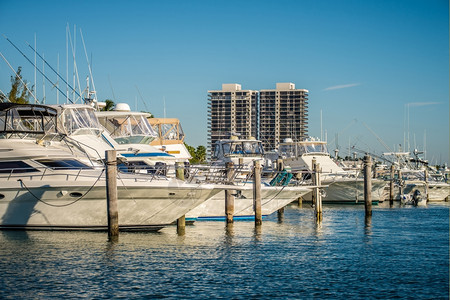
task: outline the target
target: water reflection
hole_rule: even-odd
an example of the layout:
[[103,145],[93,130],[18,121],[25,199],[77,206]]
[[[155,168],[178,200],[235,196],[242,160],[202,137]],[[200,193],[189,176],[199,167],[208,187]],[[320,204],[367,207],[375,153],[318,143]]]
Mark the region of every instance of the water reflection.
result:
[[256,224],[255,223],[254,232],[254,240],[257,241],[262,241],[262,225]]
[[322,222],[315,222],[314,210],[309,207],[300,208],[296,205],[286,208],[283,221],[279,224],[277,213],[267,217],[261,226],[255,226],[254,222],[196,222],[191,226],[187,226],[185,235],[178,236],[176,226],[169,226],[156,233],[121,233],[118,241],[109,241],[106,232],[51,232],[1,231],[0,238],[1,298],[21,298],[31,295],[41,298],[49,294],[57,298],[197,298],[288,298],[292,299],[333,298],[448,298],[449,276],[448,267],[449,233],[449,209],[429,205],[429,209],[395,209],[374,207],[372,218],[365,218],[364,207],[324,207]]

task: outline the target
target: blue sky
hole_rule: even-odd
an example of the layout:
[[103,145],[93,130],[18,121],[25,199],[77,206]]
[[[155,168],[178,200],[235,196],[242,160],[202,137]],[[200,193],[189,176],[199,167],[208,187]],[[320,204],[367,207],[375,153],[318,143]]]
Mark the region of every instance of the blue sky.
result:
[[[88,68],[80,33],[81,28],[89,59],[92,63],[94,82],[99,100],[112,99],[116,102],[128,102],[133,109],[150,111],[158,117],[175,117],[181,120],[190,146],[206,145],[207,90],[221,89],[222,83],[240,83],[243,89],[274,89],[277,82],[294,82],[296,87],[309,90],[309,135],[327,137],[330,150],[338,146],[342,154],[348,153],[349,146],[379,154],[388,151],[382,144],[395,151],[409,139],[410,148],[426,149],[426,157],[432,164],[449,161],[449,3],[445,0],[370,0],[222,1],[20,1],[0,0],[0,33],[6,35],[34,62],[34,54],[25,42],[34,46],[35,37],[38,52],[57,70],[58,60],[60,73],[66,78],[66,29],[68,25],[73,41],[81,89],[85,87]],[[34,67],[2,37],[0,41],[0,50],[14,69],[22,65],[24,79],[34,84]],[[5,61],[0,60],[0,91],[9,92],[11,71]],[[46,82],[46,103],[56,103],[56,91]],[[69,50],[68,82],[73,84],[73,58]],[[37,98],[43,99],[42,75],[37,74]],[[45,74],[55,82],[56,75],[45,65]],[[38,60],[38,65],[42,70],[42,62]]]

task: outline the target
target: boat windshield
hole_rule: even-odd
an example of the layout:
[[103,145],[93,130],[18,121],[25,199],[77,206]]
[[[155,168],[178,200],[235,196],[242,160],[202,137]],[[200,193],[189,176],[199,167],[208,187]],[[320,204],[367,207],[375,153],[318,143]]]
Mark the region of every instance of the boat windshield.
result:
[[246,156],[247,155],[263,155],[264,153],[262,145],[263,144],[259,141],[233,141],[229,142],[226,142],[222,144],[223,152],[226,156],[231,154],[233,155],[237,154]]
[[297,149],[296,144],[286,144],[284,145],[280,145],[279,150],[280,155],[285,158],[296,157],[297,155]]
[[156,134],[148,122],[144,115],[122,115],[118,116],[100,116],[99,119],[100,123],[105,127],[113,138],[120,144],[149,144],[156,136]]
[[62,124],[68,135],[77,135],[86,134],[99,135],[102,131],[99,124],[98,120],[92,108],[84,107],[82,108],[65,108],[61,116]]
[[325,143],[308,143],[306,144],[301,144],[299,148],[300,152],[299,155],[303,154],[314,153],[321,153],[328,154],[328,151]]

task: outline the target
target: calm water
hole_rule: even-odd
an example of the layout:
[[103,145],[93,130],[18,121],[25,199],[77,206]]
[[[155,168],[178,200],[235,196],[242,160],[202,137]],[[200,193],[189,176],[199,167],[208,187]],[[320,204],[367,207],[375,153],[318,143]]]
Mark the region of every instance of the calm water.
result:
[[253,222],[237,222],[227,230],[223,222],[199,222],[186,228],[185,236],[177,236],[175,227],[168,227],[157,233],[121,233],[117,243],[109,243],[105,233],[67,232],[26,232],[6,231],[0,232],[0,298],[20,299],[41,298],[230,298],[238,299],[281,298],[361,299],[366,298],[449,299],[449,207],[446,203],[422,208],[391,208],[375,207],[370,224],[365,222],[363,206],[325,206],[323,223],[315,225],[312,209],[305,205],[301,208],[290,206],[286,208],[283,220],[279,220],[276,213],[265,219],[260,230],[255,230]]

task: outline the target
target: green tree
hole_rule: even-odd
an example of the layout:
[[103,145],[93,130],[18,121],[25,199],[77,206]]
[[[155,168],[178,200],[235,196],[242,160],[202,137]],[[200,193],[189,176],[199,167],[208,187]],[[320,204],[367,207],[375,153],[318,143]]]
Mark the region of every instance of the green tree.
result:
[[106,99],[105,102],[106,103],[105,107],[100,110],[105,111],[109,111],[113,110],[113,109],[115,105],[114,101],[110,100],[111,99]]
[[201,145],[196,148],[193,147],[188,145],[189,144],[184,143],[192,158],[190,161],[191,164],[205,163],[206,161],[206,147]]
[[198,161],[198,163],[202,163],[206,162],[206,147],[201,145],[197,147],[196,152],[196,158]]
[[8,94],[8,98],[10,102],[14,103],[25,104],[29,103],[29,99],[32,95],[32,93],[34,90],[34,86],[31,87],[31,89],[27,89],[27,84],[28,84],[24,79],[23,81],[21,73],[22,67],[19,66],[15,76],[11,76],[11,89],[9,93]]

